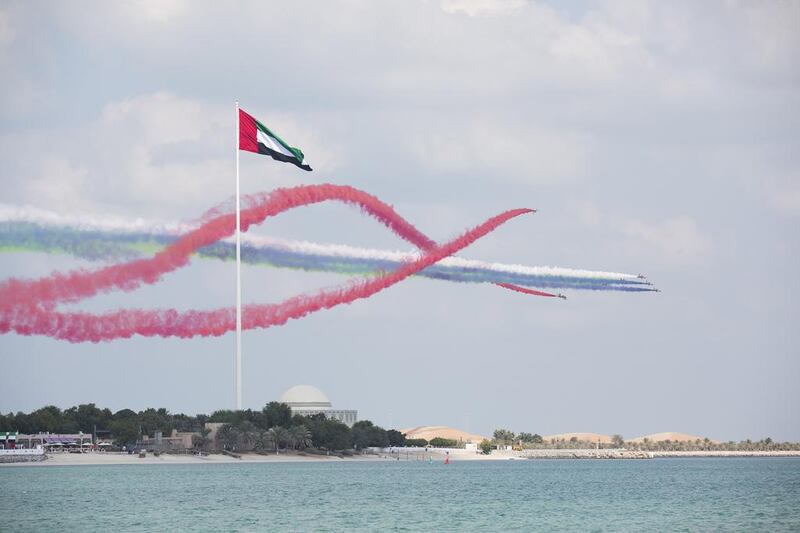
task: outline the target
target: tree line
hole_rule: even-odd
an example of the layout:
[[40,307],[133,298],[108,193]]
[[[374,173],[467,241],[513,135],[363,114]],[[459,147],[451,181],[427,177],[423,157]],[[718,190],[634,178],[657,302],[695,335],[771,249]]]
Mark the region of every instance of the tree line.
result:
[[[228,411],[223,415],[218,415],[214,421],[225,423],[217,432],[217,438],[223,449],[234,451],[274,451],[278,453],[280,449],[303,450],[309,448],[332,451],[359,450],[372,447],[406,446],[405,436],[399,431],[392,429],[387,430],[366,420],[356,422],[351,428],[337,420],[331,419],[322,414],[307,416],[297,414],[292,415],[290,408],[284,404],[273,402],[264,407],[263,413],[251,411]],[[201,437],[197,440],[200,446],[208,444],[200,441]]]
[[[756,442],[749,439],[741,441],[715,442],[707,438],[690,441],[674,441],[670,440],[654,441],[646,438],[638,442],[626,441],[620,434],[616,434],[611,437],[611,443],[600,443],[599,448],[624,448],[632,450],[647,451],[779,451],[800,450],[800,443],[792,442],[777,442],[768,437]],[[597,442],[580,440],[576,437],[568,439],[544,439],[541,435],[522,432],[518,434],[506,429],[498,429],[494,431],[492,444],[499,445],[509,445],[525,449],[582,449],[599,447]]]
[[330,419],[321,414],[311,416],[293,415],[289,406],[279,402],[270,402],[260,410],[217,410],[209,415],[203,414],[192,415],[170,413],[166,408],[150,408],[139,411],[124,409],[113,412],[107,408],[101,408],[92,403],[75,406],[63,410],[53,405],[43,407],[29,413],[0,413],[0,431],[16,431],[26,434],[48,433],[65,434],[96,434],[99,439],[112,440],[118,446],[131,446],[146,436],[153,437],[158,430],[168,437],[173,430],[198,433],[193,439],[195,447],[206,448],[213,444],[208,439],[209,431],[204,427],[207,422],[224,424],[217,432],[218,444],[225,449],[243,451],[317,448],[336,451],[371,447],[406,446],[455,446],[456,442],[445,439],[407,439],[399,430],[382,428],[367,420],[356,422],[351,428],[337,420]]

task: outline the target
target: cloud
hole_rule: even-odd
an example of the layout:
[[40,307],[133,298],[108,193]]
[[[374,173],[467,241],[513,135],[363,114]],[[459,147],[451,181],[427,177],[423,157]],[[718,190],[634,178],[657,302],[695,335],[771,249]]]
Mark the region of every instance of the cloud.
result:
[[147,20],[163,23],[180,17],[186,13],[191,6],[187,0],[138,0],[133,2],[127,2],[121,5],[128,9],[129,15],[133,17],[139,16]]
[[[568,204],[568,212],[584,227],[595,229],[600,228],[609,228],[617,235],[625,237],[621,245],[627,255],[633,258],[652,258],[659,263],[680,267],[706,259],[711,250],[711,239],[702,231],[693,217],[685,214],[664,217],[659,220],[645,220],[627,217],[617,213],[605,212],[597,207],[593,202],[585,200],[574,200]],[[617,236],[610,242],[619,241]]]
[[[13,196],[7,200],[59,209],[97,207],[104,211],[149,211],[155,214],[171,213],[180,216],[191,216],[233,194],[234,156],[234,106],[222,106],[197,99],[183,98],[167,92],[156,92],[107,103],[95,119],[85,124],[5,135],[2,151],[9,163],[2,177],[5,187]],[[319,134],[299,125],[297,120],[279,113],[270,113],[283,136],[312,154],[311,162],[323,169],[334,167],[336,158]],[[288,185],[298,178],[283,165],[272,165],[267,179],[260,179],[258,189],[270,188],[270,183]],[[46,152],[42,150],[41,138],[59,139],[57,143],[48,143]]]
[[740,16],[749,38],[749,44],[746,48],[746,59],[754,65],[764,69],[788,69],[797,74],[796,62],[797,58],[796,52],[800,46],[800,35],[797,30],[800,23],[800,3],[794,2],[755,2],[741,5]]
[[526,0],[442,0],[441,5],[443,11],[451,14],[462,13],[472,17],[483,15],[507,15],[526,5]]
[[50,91],[45,87],[43,82],[52,72],[51,56],[48,52],[48,46],[34,37],[24,25],[26,21],[18,5],[0,8],[0,80],[0,118],[9,119],[16,119],[23,117],[45,98]]
[[0,47],[5,47],[11,44],[15,37],[16,32],[15,31],[11,24],[9,15],[6,10],[0,9]]
[[[230,187],[222,187],[223,183],[230,182],[232,156],[226,157],[224,146],[232,144],[224,133],[232,133],[232,115],[219,107],[191,99],[184,99],[168,93],[155,93],[143,95],[105,105],[99,120],[90,127],[94,149],[81,155],[92,161],[95,177],[103,172],[105,187],[101,194],[105,201],[132,201],[137,204],[187,204],[196,205],[208,202],[210,193],[220,198],[230,194]],[[196,157],[179,159],[163,157],[164,149],[188,142],[196,148]]]
[[487,117],[476,117],[471,120],[461,118],[427,125],[423,135],[410,135],[407,141],[413,154],[417,157],[419,165],[434,173],[446,173],[460,175],[471,172],[483,173],[507,180],[535,183],[553,183],[576,178],[583,173],[590,142],[586,137],[572,132],[544,128],[507,119],[503,120]]
[[93,207],[88,198],[81,193],[89,186],[87,182],[88,171],[85,167],[79,166],[62,157],[46,155],[44,157],[32,160],[33,171],[31,176],[26,176],[22,181],[25,197],[39,205],[56,206],[61,210],[76,212]]
[[768,199],[773,208],[779,212],[788,215],[800,215],[800,174],[795,174],[781,179],[772,180],[768,187]]
[[565,72],[571,77],[576,76],[593,81],[609,81],[627,72],[636,71],[639,75],[655,67],[655,61],[639,35],[615,26],[607,18],[597,14],[586,19],[582,24],[564,24],[559,27],[549,46],[549,51],[553,56],[557,64],[573,68]]
[[603,214],[597,206],[591,202],[586,200],[573,202],[570,206],[571,212],[576,215],[578,220],[585,226],[594,227],[601,225],[603,222]]
[[708,252],[710,248],[710,239],[702,234],[694,220],[690,216],[683,215],[666,219],[656,223],[650,223],[634,220],[625,221],[617,225],[617,229],[632,240],[636,246],[651,247],[666,260],[673,263],[695,262],[703,258]]

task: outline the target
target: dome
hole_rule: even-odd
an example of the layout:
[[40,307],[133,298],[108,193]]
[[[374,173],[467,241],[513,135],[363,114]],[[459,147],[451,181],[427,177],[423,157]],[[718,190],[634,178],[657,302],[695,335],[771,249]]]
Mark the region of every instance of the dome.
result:
[[295,385],[284,392],[279,401],[290,406],[293,410],[312,409],[331,409],[331,403],[326,395],[319,389],[310,385]]

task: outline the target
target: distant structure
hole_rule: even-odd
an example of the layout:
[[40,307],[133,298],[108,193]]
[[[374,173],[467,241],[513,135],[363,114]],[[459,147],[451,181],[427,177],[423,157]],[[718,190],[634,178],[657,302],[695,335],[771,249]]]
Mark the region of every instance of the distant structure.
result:
[[305,416],[309,416],[317,414],[324,414],[327,418],[340,421],[350,427],[357,421],[357,410],[345,410],[333,409],[331,403],[326,394],[316,387],[309,385],[295,385],[284,392],[279,401],[288,405],[291,409],[293,414]]

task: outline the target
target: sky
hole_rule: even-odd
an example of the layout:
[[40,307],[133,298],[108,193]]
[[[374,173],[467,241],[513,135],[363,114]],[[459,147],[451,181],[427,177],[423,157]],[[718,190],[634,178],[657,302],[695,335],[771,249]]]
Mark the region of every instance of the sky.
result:
[[[514,220],[460,254],[473,259],[646,274],[663,292],[646,294],[567,292],[568,301],[529,297],[488,286],[412,278],[370,298],[278,327],[243,334],[244,406],[258,409],[294,384],[307,383],[325,390],[336,408],[351,409],[385,427],[448,425],[488,435],[497,427],[544,434],[583,430],[634,437],[661,431],[678,431],[721,440],[759,439],[800,440],[800,305],[800,62],[800,2],[552,2],[476,0],[221,3],[164,0],[149,2],[0,2],[0,203],[74,214],[190,221],[235,193],[235,102],[305,152],[313,173],[254,154],[241,155],[242,193],[327,182],[354,186],[379,196],[430,236],[442,241],[508,208],[535,207],[537,214]],[[93,402],[114,409],[155,406],[190,414],[234,407],[234,335],[190,340],[147,338],[81,345],[8,333],[0,337],[0,412]],[[102,295],[74,307],[103,311],[122,307],[206,309],[235,304],[234,264],[199,259],[156,284],[130,293]],[[259,235],[401,250],[409,246],[345,205],[321,205],[290,212],[252,230]],[[342,282],[342,277],[243,266],[243,301],[263,303]],[[95,266],[74,258],[36,253],[0,254],[0,280]]]

